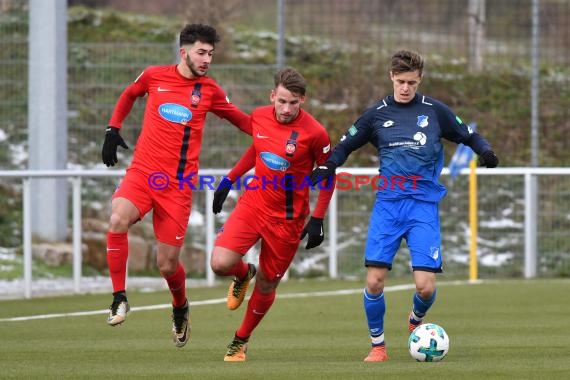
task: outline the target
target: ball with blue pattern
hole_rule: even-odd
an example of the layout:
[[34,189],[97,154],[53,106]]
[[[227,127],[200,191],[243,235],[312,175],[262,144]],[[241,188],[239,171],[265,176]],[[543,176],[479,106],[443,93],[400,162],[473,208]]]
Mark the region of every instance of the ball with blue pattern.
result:
[[408,341],[408,347],[411,357],[420,362],[437,362],[442,360],[447,355],[450,345],[449,337],[442,327],[434,323],[425,323],[417,327],[410,335]]

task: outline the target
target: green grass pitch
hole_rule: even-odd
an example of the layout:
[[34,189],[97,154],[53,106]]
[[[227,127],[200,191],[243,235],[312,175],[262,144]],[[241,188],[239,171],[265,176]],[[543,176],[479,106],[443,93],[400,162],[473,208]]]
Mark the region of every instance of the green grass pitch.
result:
[[[280,286],[275,304],[250,339],[247,363],[224,363],[223,358],[226,348],[242,318],[246,304],[236,311],[229,311],[223,302],[227,287],[195,288],[187,290],[191,301],[192,336],[187,346],[181,349],[174,347],[170,340],[170,296],[164,292],[145,293],[131,292],[128,299],[134,309],[123,326],[112,328],[106,325],[104,310],[110,302],[110,295],[87,295],[0,302],[0,379],[118,379],[141,378],[166,379],[371,379],[568,379],[570,375],[570,331],[567,327],[570,314],[570,279],[484,281],[476,284],[446,282],[441,277],[438,287],[438,298],[427,319],[444,327],[450,337],[450,351],[442,363],[416,363],[407,352],[407,316],[411,306],[412,288],[404,286],[393,288],[399,282],[390,283],[386,290],[387,312],[385,319],[385,334],[390,361],[383,363],[363,363],[370,344],[362,306],[362,282],[325,280],[287,281]],[[40,318],[41,315],[77,313],[83,314]],[[12,319],[34,315],[37,319]]]

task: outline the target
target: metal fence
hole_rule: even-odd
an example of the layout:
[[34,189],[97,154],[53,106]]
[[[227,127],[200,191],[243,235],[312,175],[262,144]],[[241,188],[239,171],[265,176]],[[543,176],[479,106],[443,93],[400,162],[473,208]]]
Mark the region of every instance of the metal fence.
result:
[[[429,55],[427,77],[444,79],[461,88],[471,70],[504,74],[508,80],[529,83],[522,87],[508,81],[480,81],[485,93],[493,94],[499,88],[514,88],[508,95],[516,98],[518,106],[515,110],[489,115],[485,99],[480,99],[478,114],[487,118],[487,128],[499,129],[496,142],[511,166],[524,166],[531,162],[530,136],[533,122],[531,112],[533,59],[538,62],[540,71],[536,120],[541,124],[539,147],[541,162],[556,162],[553,166],[567,166],[570,136],[570,107],[549,108],[553,99],[568,104],[570,97],[570,1],[560,0],[399,0],[285,0],[265,1],[231,0],[237,13],[228,15],[223,42],[226,50],[222,60],[217,61],[210,72],[222,85],[234,102],[247,111],[266,102],[272,74],[278,64],[294,63],[312,78],[307,107],[325,119],[333,137],[347,128],[345,121],[360,113],[364,104],[386,94],[386,60],[394,49],[402,47],[416,49]],[[102,169],[99,156],[102,133],[120,91],[148,65],[169,63],[175,60],[173,43],[98,43],[87,41],[68,43],[68,83],[69,169]],[[0,166],[2,170],[27,169],[27,127],[28,0],[11,0],[0,2]],[[489,264],[485,266],[480,276],[523,275],[524,219],[523,175],[480,178],[481,254]],[[570,210],[568,176],[540,175],[539,179],[538,248],[540,254],[538,276],[569,275],[567,236]],[[361,276],[362,234],[365,230],[374,192],[359,191],[338,193],[338,269],[342,276]],[[462,274],[466,252],[466,184],[461,179],[453,182],[443,177],[451,191],[441,207],[444,245],[452,248],[454,261],[447,263],[452,272]],[[225,168],[231,165],[251,141],[224,121],[213,117],[208,119],[201,160],[201,168]],[[0,246],[19,247],[23,246],[21,182],[3,178],[0,187]],[[108,198],[116,183],[112,178],[86,178],[82,190],[82,215],[94,218],[106,219]],[[297,265],[294,270],[305,276],[322,274],[328,254],[319,250],[311,257],[301,250],[297,259],[314,266]],[[125,124],[124,138],[132,144],[140,131],[143,102],[138,101]],[[189,244],[205,251],[207,234],[197,226],[188,240]],[[445,94],[457,109],[469,115],[473,110],[464,107],[464,93]],[[526,119],[522,124],[512,125],[516,113],[522,113]],[[123,166],[131,159],[129,151],[120,153],[120,161]],[[194,196],[199,205],[205,204],[205,192]],[[339,62],[365,56],[347,66]],[[514,152],[523,152],[521,159],[512,159]],[[217,2],[208,2],[200,7],[215,7]],[[532,50],[538,36],[539,50]],[[314,73],[318,65],[328,69]],[[250,41],[261,41],[265,43],[253,46]],[[405,271],[405,262],[396,266]]]
[[[558,190],[570,188],[570,168],[503,168],[499,169],[478,169],[478,213],[477,257],[479,278],[531,277],[557,277],[570,275],[570,240],[566,237],[570,226],[570,192]],[[297,277],[364,278],[363,254],[369,216],[375,197],[375,189],[369,184],[357,186],[356,176],[371,178],[377,174],[377,168],[341,168],[337,172],[352,178],[342,186],[337,185],[325,223],[326,239],[322,245],[310,251],[300,247],[288,274]],[[82,221],[83,189],[96,178],[117,178],[124,175],[124,171],[0,171],[0,179],[10,178],[22,181],[22,213],[24,284],[23,297],[32,297],[32,248],[30,198],[30,182],[32,178],[61,177],[70,179],[72,186],[72,234],[73,254],[72,267],[75,293],[81,293],[84,229]],[[444,275],[453,278],[469,278],[470,236],[468,210],[468,188],[465,176],[460,176],[452,183],[445,169],[442,177],[451,191],[441,204],[440,211],[442,230],[442,251],[444,259]],[[214,217],[211,211],[214,190],[205,186],[201,191],[195,191],[193,198],[193,213],[195,220],[189,228],[184,255],[188,255],[191,250],[199,252],[205,267],[191,274],[192,278],[204,278],[209,286],[214,284],[215,276],[208,266],[217,229],[227,219],[227,212]],[[408,247],[403,243],[394,263],[391,277],[410,276]],[[533,188],[530,184],[533,177],[540,178],[539,220],[533,220]],[[221,176],[225,170],[201,170],[200,176]],[[259,251],[257,245],[250,250],[248,259],[255,263]],[[229,199],[238,197],[237,191],[231,191]],[[527,236],[537,236],[537,241],[528,240]],[[231,200],[223,208],[231,210]],[[461,174],[467,174],[469,169],[464,169]],[[106,253],[102,249],[100,255],[104,257]]]

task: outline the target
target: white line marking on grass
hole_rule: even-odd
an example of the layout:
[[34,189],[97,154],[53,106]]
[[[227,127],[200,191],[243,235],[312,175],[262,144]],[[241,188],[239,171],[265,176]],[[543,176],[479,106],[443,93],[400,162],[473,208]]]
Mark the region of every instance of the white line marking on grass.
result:
[[[10,322],[67,317],[90,316],[92,315],[107,314],[109,309],[100,310],[79,312],[49,314],[4,318],[0,319],[0,322]],[[350,289],[327,291],[296,293],[277,294],[278,298],[288,299],[297,298],[320,297],[357,294],[364,292],[362,287],[357,289]],[[161,304],[136,307],[132,307],[130,311],[140,311],[164,309],[171,308],[172,304]],[[221,304],[226,302],[226,298],[213,299],[200,301],[191,301],[189,306],[199,306],[206,305]],[[384,292],[390,292],[414,289],[415,284],[405,284],[403,285],[398,285],[385,287]],[[462,281],[440,282],[436,286],[464,285],[469,284],[481,284],[481,280],[475,281]]]

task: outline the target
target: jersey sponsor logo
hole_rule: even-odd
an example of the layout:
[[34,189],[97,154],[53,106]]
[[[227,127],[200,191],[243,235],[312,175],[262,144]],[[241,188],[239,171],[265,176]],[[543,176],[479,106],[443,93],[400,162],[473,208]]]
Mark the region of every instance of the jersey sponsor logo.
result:
[[327,146],[323,147],[323,153],[325,154],[329,152],[331,147],[331,146],[329,143]]
[[413,137],[413,139],[419,143],[419,145],[425,145],[427,141],[427,137],[424,133],[420,132],[417,132]]
[[269,152],[261,152],[260,157],[262,161],[269,169],[279,171],[285,171],[290,167],[290,162],[283,158],[273,153]]
[[387,145],[390,147],[409,147],[415,149],[419,146],[421,146],[425,145],[427,141],[427,137],[424,133],[420,132],[416,132],[413,137],[414,142],[409,140],[403,141],[397,141],[391,142]]
[[463,124],[463,121],[457,116],[455,116],[456,120],[458,123],[459,124]]
[[395,122],[391,120],[387,120],[389,121],[384,122],[382,126],[385,128],[388,128],[394,126]]
[[159,92],[168,92],[172,90],[164,88],[163,88],[159,86],[157,90]]
[[181,124],[185,124],[192,119],[192,112],[187,108],[183,106],[177,104],[171,103],[166,103],[159,106],[159,114],[165,119],[171,122],[179,123]]
[[429,123],[428,122],[428,116],[422,115],[418,116],[417,117],[417,125],[422,128],[423,128],[427,127]]
[[258,132],[256,136],[257,138],[262,139],[266,139],[270,137],[263,135],[262,135]]
[[176,240],[180,240],[184,238],[184,235],[181,236],[177,235],[175,237]]

